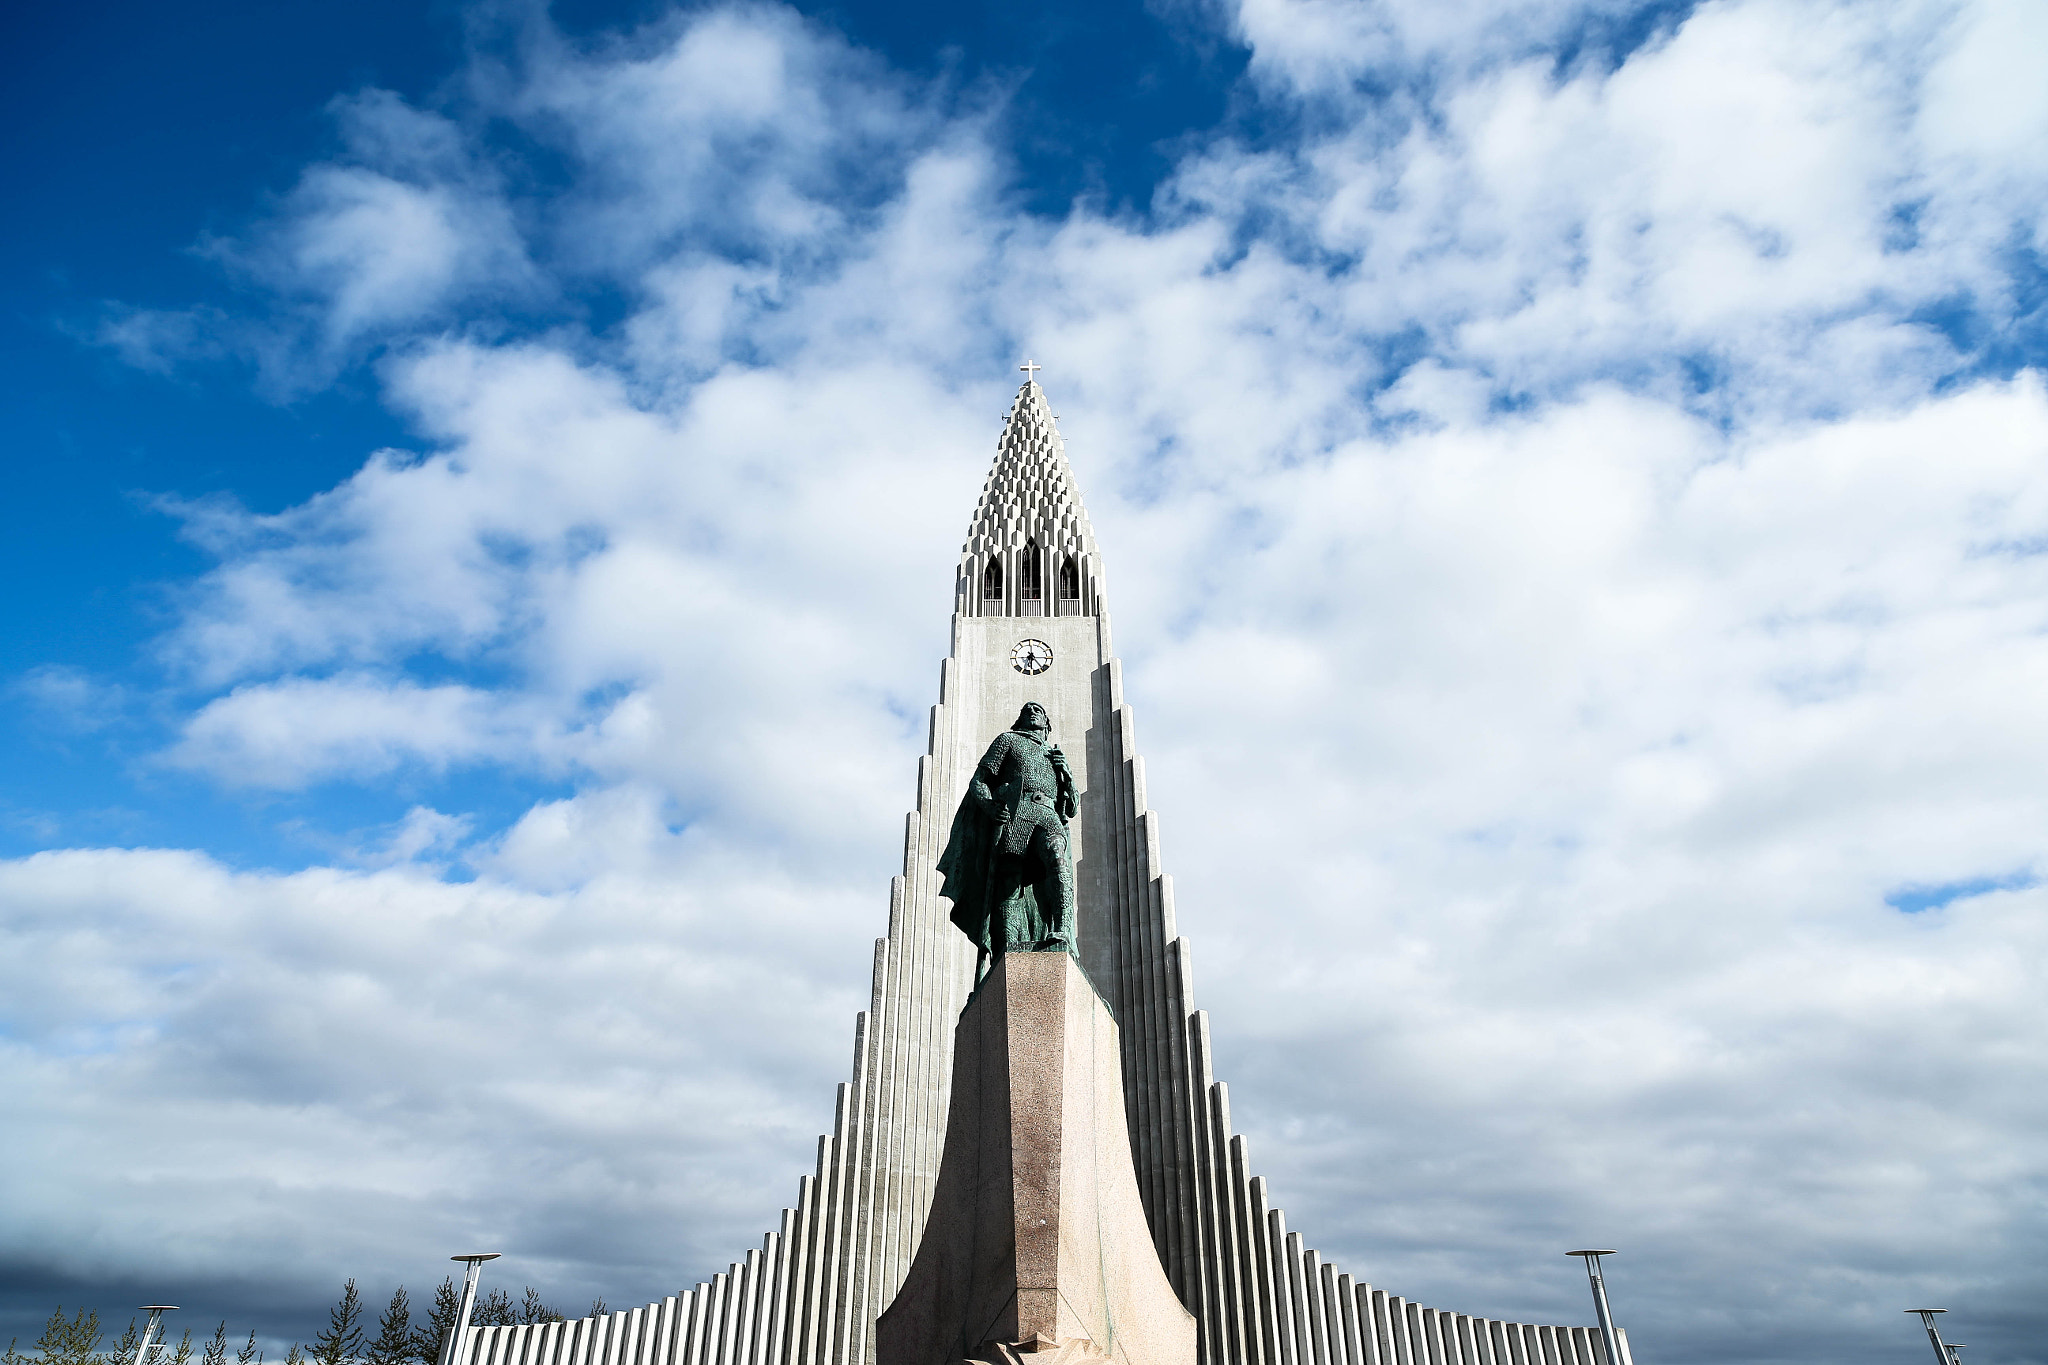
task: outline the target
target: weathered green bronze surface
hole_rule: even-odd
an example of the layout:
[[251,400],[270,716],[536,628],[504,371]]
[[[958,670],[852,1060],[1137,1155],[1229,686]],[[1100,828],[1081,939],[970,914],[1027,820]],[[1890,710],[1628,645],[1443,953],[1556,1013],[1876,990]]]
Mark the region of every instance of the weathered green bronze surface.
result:
[[1076,951],[1074,881],[1067,825],[1078,809],[1075,785],[1063,753],[1050,742],[1050,721],[1044,708],[1034,701],[1024,706],[1012,728],[994,740],[977,766],[951,826],[949,842],[937,866],[944,879],[940,892],[952,901],[951,921],[980,948],[982,966],[1009,951]]

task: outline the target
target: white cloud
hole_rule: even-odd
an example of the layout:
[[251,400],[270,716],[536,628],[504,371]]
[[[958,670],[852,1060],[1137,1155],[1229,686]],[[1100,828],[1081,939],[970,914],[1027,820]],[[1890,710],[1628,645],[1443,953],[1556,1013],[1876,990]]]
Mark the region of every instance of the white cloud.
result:
[[1495,63],[1541,52],[1555,57],[1569,51],[1584,61],[1610,61],[1626,55],[1629,37],[1653,37],[1666,27],[1651,8],[1606,0],[1340,0],[1240,0],[1235,7],[1235,30],[1252,52],[1253,77],[1307,98],[1348,95],[1355,84],[1421,84],[1445,75],[1462,76]]
[[2048,94],[2032,76],[2048,58],[2048,20],[2037,7],[2013,0],[1962,7],[1927,74],[1917,129],[1933,155],[1963,159],[2036,185],[2045,169],[2042,141],[2048,134]]
[[812,253],[830,254],[829,239],[854,231],[895,185],[904,148],[931,133],[933,121],[906,98],[906,87],[870,57],[806,25],[790,11],[767,7],[715,9],[654,27],[626,51],[589,57],[544,44],[511,102],[518,117],[558,130],[586,171],[565,205],[563,250],[571,259],[639,274],[651,254],[665,254],[686,241],[697,250],[728,251],[743,244],[800,273]]
[[[768,1224],[823,1117],[883,901],[944,638],[953,553],[993,438],[1013,343],[1044,358],[1098,531],[1180,906],[1244,1123],[1299,1229],[1379,1283],[1471,1311],[1583,1316],[1563,1245],[1616,1238],[1638,1346],[1679,1360],[1746,1352],[1848,1359],[1888,1350],[1903,1300],[1957,1293],[2030,1323],[2038,1310],[2004,1267],[2037,1263],[2041,939],[2048,594],[2048,401],[2037,371],[1999,379],[1926,317],[1944,306],[2011,328],[2014,237],[2041,222],[2035,107],[1978,96],[2036,36],[2020,9],[1705,4],[1610,68],[1555,49],[1613,17],[1594,7],[1245,6],[1265,97],[1312,88],[1310,131],[1250,147],[1220,135],[1186,154],[1152,221],[1020,215],[984,125],[780,10],[715,10],[588,50],[543,40],[473,97],[569,158],[570,188],[528,203],[490,173],[481,117],[416,113],[381,95],[350,105],[348,157],[311,171],[246,250],[323,335],[381,350],[381,381],[430,450],[377,455],[340,487],[277,515],[185,508],[192,535],[222,562],[190,591],[163,656],[196,697],[169,758],[230,783],[284,787],[476,766],[570,781],[502,830],[424,806],[369,847],[380,872],[231,873],[201,853],[70,851],[4,866],[24,1022],[6,1056],[41,1169],[81,1172],[134,1138],[113,1116],[148,1084],[188,1105],[139,1232],[100,1233],[87,1210],[142,1195],[89,1180],[2,1226],[15,1247],[99,1245],[125,1266],[207,1181],[219,1208],[188,1234],[194,1264],[236,1265],[261,1192],[301,1223],[345,1198],[408,1211],[355,1246],[316,1250],[276,1230],[278,1264],[332,1277],[487,1229],[614,1300],[671,1286]],[[595,272],[631,299],[617,329],[448,333],[459,303],[571,294]],[[1943,886],[1950,903],[1906,916],[1886,897]],[[1351,87],[1373,65],[1407,73],[1375,102]]]
[[492,758],[509,763],[548,763],[561,740],[545,726],[506,712],[501,699],[462,684],[427,687],[351,675],[325,679],[288,678],[277,682],[243,686],[206,704],[191,718],[168,758],[177,765],[206,770],[228,784],[290,788],[329,778],[374,779],[414,759],[437,767]]
[[[812,913],[770,874],[730,879],[673,857],[654,880],[612,873],[573,892],[542,897],[489,881],[454,886],[404,867],[373,873],[235,874],[192,852],[133,850],[52,853],[0,866],[9,1042],[0,1052],[8,1092],[5,1256],[73,1276],[232,1278],[263,1272],[290,1290],[324,1291],[336,1256],[367,1277],[412,1277],[435,1258],[414,1249],[493,1238],[562,1297],[617,1290],[572,1268],[602,1226],[606,1256],[662,1267],[637,1293],[674,1288],[676,1258],[702,1264],[754,1231],[758,1190],[787,1187],[823,1116],[855,995],[853,975],[802,941],[766,959],[747,934],[791,938],[792,916]],[[694,1149],[716,1150],[738,1122],[762,1160],[758,1174],[703,1177]],[[807,1071],[809,1095],[780,1088]]]
[[424,190],[360,168],[325,167],[310,175],[299,191],[304,216],[289,242],[290,261],[279,272],[329,294],[329,325],[338,340],[374,327],[411,322],[435,312],[459,281],[470,241],[452,198],[437,188]]
[[456,850],[469,838],[476,821],[468,815],[451,815],[423,806],[415,806],[410,810],[380,847],[370,850],[363,861],[373,866],[388,866],[424,862],[428,855]]
[[[1559,72],[1553,51],[1500,54],[1461,79],[1448,74],[1377,102],[1353,94],[1335,128],[1254,156],[1227,145],[1187,164],[1176,192],[1205,212],[1282,216],[1295,251],[1348,266],[1322,301],[1365,335],[1395,337],[1423,328],[1434,353],[1486,374],[1507,393],[1553,393],[1597,377],[1662,382],[1675,398],[1703,379],[1713,389],[1699,403],[1743,403],[1754,417],[1832,415],[1866,403],[1905,402],[1968,362],[1926,318],[1944,307],[2007,309],[2013,234],[2034,232],[2044,186],[2038,157],[2002,150],[2006,129],[1949,110],[1950,73],[1995,11],[1795,2],[1706,4],[1615,69],[1586,64]],[[1968,155],[1940,148],[1953,119]],[[2008,127],[2026,127],[2023,100]]]

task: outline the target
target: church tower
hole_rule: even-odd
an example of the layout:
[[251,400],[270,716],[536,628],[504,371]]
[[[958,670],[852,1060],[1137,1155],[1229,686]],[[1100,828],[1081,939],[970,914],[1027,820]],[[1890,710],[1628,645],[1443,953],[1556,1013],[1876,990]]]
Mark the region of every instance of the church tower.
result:
[[954,1028],[973,983],[976,950],[950,922],[935,867],[975,762],[1029,700],[1044,705],[1078,783],[1080,812],[1071,827],[1081,965],[1118,1024],[1128,1138],[1147,1225],[1173,1291],[1197,1322],[1200,1365],[1606,1365],[1595,1330],[1502,1322],[1423,1307],[1342,1274],[1288,1228],[1232,1127],[1227,1087],[1213,1077],[1208,1017],[1194,1007],[1189,946],[1176,932],[1171,881],[1162,868],[1159,818],[1147,805],[1144,768],[1111,637],[1100,554],[1044,390],[1028,378],[1010,406],[956,572],[952,641],[906,827],[903,872],[892,880],[886,934],[875,943],[870,1007],[855,1018],[852,1076],[839,1086],[833,1129],[774,1232],[712,1279],[647,1306],[563,1324],[476,1328],[444,1354],[442,1365],[872,1365],[876,1320],[902,1286],[925,1225],[945,1138]]

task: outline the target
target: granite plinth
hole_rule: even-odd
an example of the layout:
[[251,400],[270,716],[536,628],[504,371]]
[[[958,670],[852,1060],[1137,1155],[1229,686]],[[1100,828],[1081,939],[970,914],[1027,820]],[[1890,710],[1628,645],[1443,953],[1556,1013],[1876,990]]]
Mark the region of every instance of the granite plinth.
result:
[[956,1026],[951,1099],[942,1159],[924,1232],[903,1287],[877,1323],[876,1365],[1026,1365],[1072,1365],[1107,1359],[1123,1365],[1194,1365],[1197,1343],[1195,1319],[1180,1305],[1158,1259],[1140,1200],[1126,1126],[1116,1024],[1074,960],[1066,953],[1010,953],[999,959]]

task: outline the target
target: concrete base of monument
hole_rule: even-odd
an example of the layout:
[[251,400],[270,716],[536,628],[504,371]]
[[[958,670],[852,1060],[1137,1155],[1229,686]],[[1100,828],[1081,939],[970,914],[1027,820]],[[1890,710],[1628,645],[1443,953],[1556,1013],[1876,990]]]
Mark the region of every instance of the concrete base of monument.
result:
[[1159,1262],[1140,1201],[1126,1127],[1117,1025],[1073,959],[1065,953],[1018,953],[1000,958],[957,1024],[950,1108],[942,1160],[924,1233],[903,1286],[876,1326],[876,1365],[1028,1365],[1071,1365],[1104,1359],[1126,1365],[1194,1365],[1197,1346],[1195,1319],[1181,1306]]

